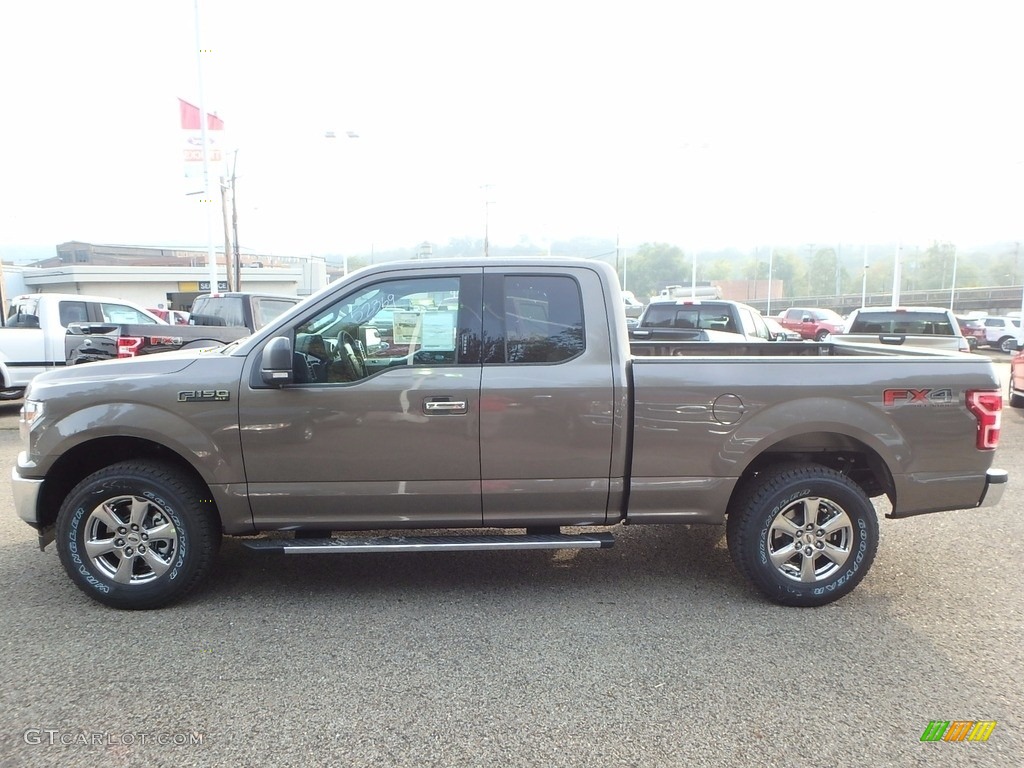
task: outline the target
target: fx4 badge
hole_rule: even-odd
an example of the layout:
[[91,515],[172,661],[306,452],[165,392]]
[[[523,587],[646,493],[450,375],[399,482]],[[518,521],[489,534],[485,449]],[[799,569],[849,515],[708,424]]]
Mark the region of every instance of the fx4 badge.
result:
[[224,401],[230,400],[230,394],[228,390],[222,389],[217,390],[189,390],[179,391],[177,397],[178,402]]
[[883,390],[883,405],[889,407],[910,404],[939,405],[949,405],[955,402],[952,390],[948,388],[942,389],[925,388],[921,389],[905,389],[895,388]]

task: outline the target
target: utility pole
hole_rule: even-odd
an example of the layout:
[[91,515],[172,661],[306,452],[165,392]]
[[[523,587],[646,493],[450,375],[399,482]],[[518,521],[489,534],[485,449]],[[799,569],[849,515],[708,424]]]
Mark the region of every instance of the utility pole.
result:
[[953,311],[954,307],[956,284],[958,255],[955,243],[953,246],[953,262],[950,299],[950,310]]
[[902,243],[898,243],[896,249],[894,263],[894,269],[891,306],[898,307],[900,302],[900,294],[902,277],[901,273],[902,269]]
[[212,207],[213,201],[210,194],[209,164],[208,121],[205,105],[202,76],[202,59],[203,51],[201,42],[200,27],[199,0],[194,0],[195,30],[196,41],[199,109],[202,149],[203,175],[203,199],[206,205],[207,245],[208,268],[210,284],[210,293],[216,293],[218,288],[218,273],[213,236],[213,214]]
[[[230,188],[225,178],[221,175],[220,180],[220,185],[222,208],[222,216],[224,236],[224,246],[225,268],[227,280],[227,287],[228,291],[233,291],[232,282],[231,255],[232,251],[228,212],[228,202],[227,198]],[[211,294],[216,292],[216,288],[211,286]]]
[[864,245],[863,250],[863,263],[862,286],[862,298],[861,305],[862,307],[866,306],[866,297],[867,277],[869,265],[868,264],[868,249],[867,245]]
[[480,188],[484,191],[485,201],[484,199],[485,211],[485,226],[484,249],[484,256],[489,258],[489,208],[493,201],[490,200],[490,191],[494,185],[492,184],[485,184]]
[[236,149],[234,153],[234,157],[232,166],[231,183],[232,217],[232,222],[234,257],[233,263],[234,275],[234,289],[241,292],[241,278],[240,249],[238,237],[238,228],[237,209],[235,192],[236,186],[236,178],[237,158],[238,150]]

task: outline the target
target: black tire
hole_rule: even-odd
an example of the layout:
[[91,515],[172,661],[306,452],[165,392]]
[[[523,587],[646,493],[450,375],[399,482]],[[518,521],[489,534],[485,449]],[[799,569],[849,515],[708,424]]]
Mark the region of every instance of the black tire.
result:
[[[879,534],[877,515],[871,502],[862,489],[841,473],[816,464],[785,464],[761,472],[740,489],[730,509],[727,524],[727,540],[731,556],[739,571],[770,600],[783,605],[809,607],[821,606],[836,600],[852,591],[869,570],[876,553]],[[808,500],[816,500],[812,520],[808,520]]]
[[58,515],[56,530],[57,550],[65,570],[80,589],[98,602],[119,609],[157,609],[183,597],[211,571],[220,542],[219,522],[207,491],[186,474],[165,464],[148,461],[126,461],[101,469],[81,481],[66,497]]
[[827,330],[823,329],[819,330],[815,336],[815,341],[822,342],[828,340],[832,334]]
[[1008,336],[1001,339],[998,344],[1000,350],[1005,353],[1011,354],[1018,349],[1017,339],[1012,336]]
[[1024,408],[1024,396],[1015,392],[1011,381],[1008,387],[1008,402],[1011,407],[1016,408]]
[[22,398],[24,394],[24,388],[8,388],[0,390],[0,401],[7,401],[16,400]]

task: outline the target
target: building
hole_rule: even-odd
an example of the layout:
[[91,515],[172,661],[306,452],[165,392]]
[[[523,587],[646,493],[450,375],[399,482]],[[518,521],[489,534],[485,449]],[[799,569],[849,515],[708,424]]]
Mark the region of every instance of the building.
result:
[[[197,294],[210,292],[210,278],[206,251],[189,248],[107,245],[71,241],[56,246],[57,256],[25,266],[4,265],[3,276],[4,298],[23,293],[48,292],[91,294],[123,298],[144,306],[188,311]],[[328,283],[325,260],[316,257],[302,258],[242,254],[241,283],[237,290],[253,292],[303,296],[314,293]],[[218,273],[224,277],[213,290],[228,291],[228,273],[222,252],[218,254]]]

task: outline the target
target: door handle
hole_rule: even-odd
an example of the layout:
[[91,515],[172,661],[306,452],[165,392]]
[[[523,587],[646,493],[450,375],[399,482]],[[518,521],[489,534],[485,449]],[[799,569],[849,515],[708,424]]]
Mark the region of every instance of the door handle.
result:
[[464,414],[468,412],[468,405],[466,401],[462,400],[453,400],[445,398],[423,400],[423,411],[428,414],[439,414],[443,413]]

